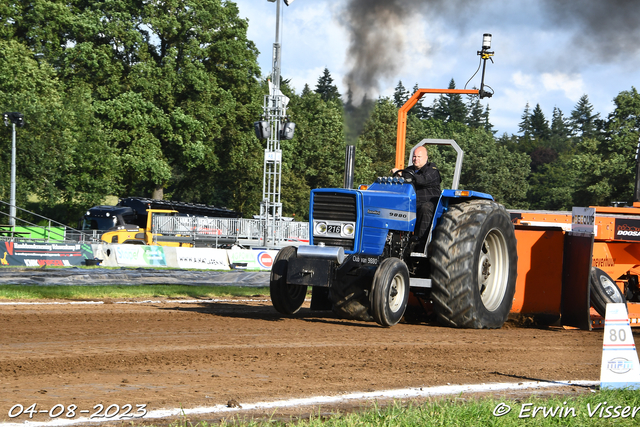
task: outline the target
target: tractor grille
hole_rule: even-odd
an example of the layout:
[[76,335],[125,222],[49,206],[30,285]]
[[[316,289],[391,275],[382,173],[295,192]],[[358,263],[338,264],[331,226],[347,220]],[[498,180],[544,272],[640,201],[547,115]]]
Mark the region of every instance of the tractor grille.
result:
[[355,194],[334,193],[314,193],[313,215],[314,219],[345,221],[356,221],[357,215],[357,207]]
[[[314,220],[355,222],[357,218],[357,206],[355,194],[349,194],[333,192],[323,192],[321,193],[314,193],[313,212],[313,216]],[[346,239],[314,236],[314,244],[323,243],[327,246],[340,246],[347,250],[354,250],[354,239]]]

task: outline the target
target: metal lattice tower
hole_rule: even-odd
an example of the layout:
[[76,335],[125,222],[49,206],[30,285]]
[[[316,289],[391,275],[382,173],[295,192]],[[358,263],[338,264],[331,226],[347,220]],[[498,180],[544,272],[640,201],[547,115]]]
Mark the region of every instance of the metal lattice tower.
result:
[[264,97],[263,113],[265,120],[269,122],[271,132],[271,136],[267,139],[267,146],[264,152],[263,187],[261,210],[260,217],[266,219],[280,219],[282,215],[281,190],[282,152],[280,145],[280,134],[281,124],[284,120],[286,116],[286,109],[289,99],[280,93],[280,91],[270,84],[270,94]]
[[275,42],[273,46],[273,64],[271,79],[269,86],[269,95],[265,95],[263,107],[263,118],[268,122],[271,131],[264,154],[263,187],[262,200],[260,210],[260,218],[265,221],[264,234],[264,243],[268,245],[269,243],[276,244],[275,234],[276,222],[280,220],[282,216],[281,189],[282,153],[280,146],[280,132],[281,126],[286,116],[286,109],[289,99],[280,92],[280,24],[281,0],[268,0],[276,2],[277,8]]

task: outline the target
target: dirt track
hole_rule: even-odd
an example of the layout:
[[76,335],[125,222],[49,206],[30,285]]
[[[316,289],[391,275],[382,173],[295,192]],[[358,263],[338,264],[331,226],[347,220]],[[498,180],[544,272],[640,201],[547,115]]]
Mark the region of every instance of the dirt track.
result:
[[[348,392],[454,384],[543,380],[599,380],[603,333],[553,328],[518,328],[508,325],[500,330],[459,330],[423,324],[400,324],[386,330],[372,323],[340,320],[325,312],[312,312],[306,307],[294,318],[281,319],[263,296],[258,302],[241,300],[196,304],[161,303],[82,305],[0,305],[0,421],[24,422],[28,416],[8,419],[9,408],[18,403],[26,407],[37,402],[37,409],[49,409],[57,404],[78,406],[78,410],[91,409],[97,404],[147,404],[147,409],[211,406],[234,400],[241,403]],[[35,416],[33,420],[50,420],[43,414]]]

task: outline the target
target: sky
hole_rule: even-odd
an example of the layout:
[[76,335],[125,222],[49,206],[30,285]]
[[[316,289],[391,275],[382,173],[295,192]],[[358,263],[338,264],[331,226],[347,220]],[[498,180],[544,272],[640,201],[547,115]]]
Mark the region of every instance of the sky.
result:
[[[369,99],[381,96],[392,97],[399,80],[410,91],[416,83],[420,88],[447,88],[452,77],[458,89],[462,89],[478,68],[483,33],[492,33],[493,63],[487,62],[485,81],[495,92],[492,98],[484,98],[481,103],[490,107],[490,120],[498,134],[516,134],[527,102],[532,110],[538,103],[549,122],[555,106],[567,117],[585,93],[602,119],[614,110],[613,99],[622,91],[638,88],[640,76],[640,9],[634,0],[296,0],[287,7],[282,1],[280,26],[282,46],[281,73],[299,94],[307,83],[313,90],[324,69],[328,68],[340,93],[344,95],[350,86],[356,101],[366,94]],[[272,70],[272,54],[276,28],[276,4],[267,0],[235,0],[242,17],[249,20],[248,38],[254,42],[260,52],[258,60],[264,77]],[[480,85],[481,70],[468,85],[468,89]],[[437,95],[424,95],[424,103],[429,106]]]

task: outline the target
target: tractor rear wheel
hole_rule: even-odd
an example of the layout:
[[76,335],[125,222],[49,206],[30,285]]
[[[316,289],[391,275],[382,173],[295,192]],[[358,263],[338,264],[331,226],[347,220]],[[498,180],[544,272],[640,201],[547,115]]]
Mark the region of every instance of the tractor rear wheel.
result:
[[589,282],[591,299],[590,300],[591,304],[599,315],[604,318],[606,313],[606,303],[627,303],[624,295],[615,282],[608,274],[599,268],[592,267],[591,269]]
[[270,294],[273,306],[280,314],[289,315],[296,313],[301,307],[304,302],[307,291],[307,286],[288,284],[286,281],[289,261],[297,256],[297,249],[291,246],[282,248],[278,253],[271,270],[270,283]]
[[395,325],[400,321],[405,311],[409,297],[409,290],[410,286],[408,269],[405,263],[401,260],[397,258],[387,258],[381,263],[374,276],[371,294],[371,307],[374,320],[381,326],[388,327]]
[[509,216],[502,205],[490,200],[471,200],[453,205],[441,218],[434,232],[434,236],[430,247],[432,272],[432,300],[439,322],[445,325],[478,329],[485,328],[500,328],[508,317],[513,301],[517,271],[517,258],[515,232]]

